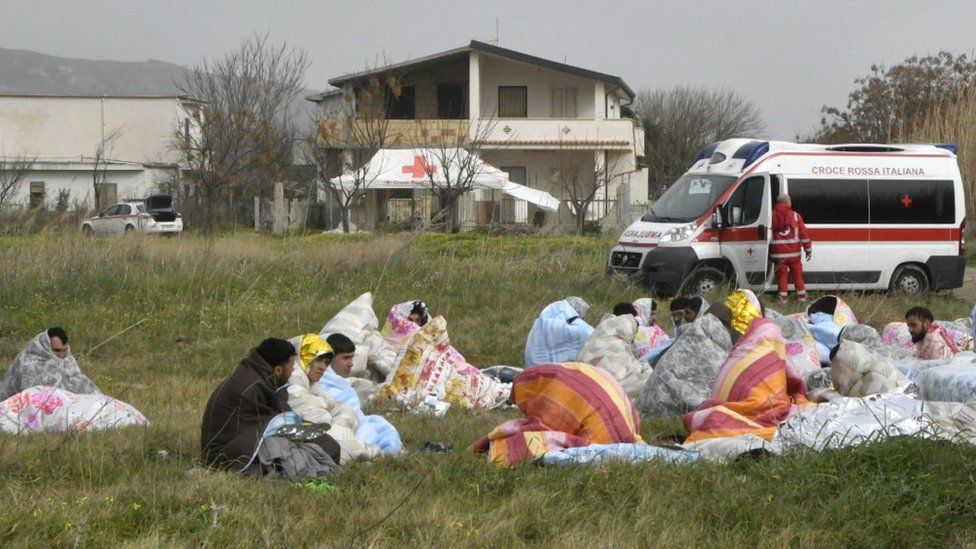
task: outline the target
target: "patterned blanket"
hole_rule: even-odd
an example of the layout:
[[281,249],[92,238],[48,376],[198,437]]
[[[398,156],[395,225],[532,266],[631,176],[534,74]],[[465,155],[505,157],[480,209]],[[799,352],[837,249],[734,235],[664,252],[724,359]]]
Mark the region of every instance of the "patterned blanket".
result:
[[621,384],[628,396],[637,397],[651,372],[651,366],[637,359],[634,350],[635,337],[638,333],[638,323],[632,315],[621,316],[611,316],[602,321],[585,343],[578,356],[577,361],[601,368],[609,372]]
[[378,398],[389,398],[412,411],[423,411],[432,399],[437,402],[444,402],[464,408],[488,409],[504,403],[509,395],[511,384],[500,383],[493,377],[484,375],[476,368],[477,374],[468,373],[467,369],[461,368],[451,346],[445,319],[439,316],[432,319],[422,328],[416,331],[398,357],[398,362],[378,393]]
[[77,394],[63,389],[46,386],[35,386],[20,392],[0,403],[0,432],[15,434],[39,432],[62,432],[70,430],[84,431],[110,429],[133,425],[145,426],[149,424],[145,417],[131,405],[103,394]]
[[580,363],[537,365],[524,371],[514,381],[511,399],[527,417],[504,422],[471,446],[472,451],[487,453],[490,461],[498,466],[512,466],[541,457],[550,451],[593,444],[628,443],[643,443],[639,433],[639,420],[636,410],[617,381],[604,370]]
[[534,365],[575,361],[584,344],[594,330],[582,317],[568,299],[552,303],[544,308],[533,324],[528,335],[524,352],[524,362],[526,368]]
[[704,439],[728,437],[750,433],[769,441],[775,433],[777,425],[792,415],[813,405],[806,400],[804,382],[788,365],[785,359],[785,344],[780,328],[771,321],[759,318],[752,321],[747,331],[734,346],[719,375],[713,389],[712,399],[703,403],[699,410],[684,416],[684,423],[690,434],[686,443]]
[[[415,301],[403,302],[393,306],[388,314],[387,322],[383,327],[382,334],[388,345],[398,353],[422,327],[407,318]],[[468,375],[482,375],[480,369],[468,363],[464,356],[450,345],[447,351],[450,356],[451,361],[459,372]]]

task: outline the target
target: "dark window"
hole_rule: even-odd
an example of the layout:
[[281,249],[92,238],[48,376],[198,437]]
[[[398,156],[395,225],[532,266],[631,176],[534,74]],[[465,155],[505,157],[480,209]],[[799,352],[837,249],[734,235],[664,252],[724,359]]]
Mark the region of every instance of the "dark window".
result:
[[498,116],[505,118],[527,118],[527,87],[523,86],[498,86]]
[[131,213],[131,207],[128,205],[121,205],[123,206],[119,206],[119,210],[117,214],[118,215],[130,215]]
[[102,216],[110,216],[119,215],[119,214],[121,210],[121,206],[119,205],[114,205],[103,212]]
[[386,91],[386,102],[387,118],[392,119],[405,119],[410,120],[415,119],[415,115],[416,111],[415,90],[414,86],[401,86],[399,97],[388,87]]
[[851,180],[789,179],[789,191],[793,209],[800,213],[806,224],[868,224],[868,192],[866,180]]
[[29,208],[34,209],[43,206],[45,195],[45,186],[44,182],[31,181],[29,187]]
[[441,84],[437,86],[438,118],[443,119],[462,119],[466,117],[465,110],[466,104],[464,96],[464,90],[463,85],[457,84]]
[[776,200],[781,192],[781,176],[777,175],[770,175],[770,194],[771,200],[774,204]]
[[523,185],[525,185],[527,180],[527,173],[525,167],[516,167],[510,166],[508,167],[501,167],[500,170],[507,173],[510,181]]
[[763,177],[752,177],[740,184],[726,204],[726,209],[731,226],[745,226],[755,223],[758,219],[761,211],[765,184]]
[[912,224],[939,223],[950,224],[955,222],[954,187],[953,181],[870,180],[870,218],[872,224]]

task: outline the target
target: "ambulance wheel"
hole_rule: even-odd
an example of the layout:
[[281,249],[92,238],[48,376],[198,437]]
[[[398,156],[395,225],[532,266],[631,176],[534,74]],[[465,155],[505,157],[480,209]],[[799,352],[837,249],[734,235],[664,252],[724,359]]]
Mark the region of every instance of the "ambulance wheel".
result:
[[930,285],[926,274],[920,267],[913,265],[903,265],[897,269],[891,279],[890,288],[891,291],[914,295],[920,294],[926,291]]
[[698,296],[706,296],[717,291],[727,283],[725,273],[717,269],[710,267],[700,267],[690,274],[683,285],[679,295]]

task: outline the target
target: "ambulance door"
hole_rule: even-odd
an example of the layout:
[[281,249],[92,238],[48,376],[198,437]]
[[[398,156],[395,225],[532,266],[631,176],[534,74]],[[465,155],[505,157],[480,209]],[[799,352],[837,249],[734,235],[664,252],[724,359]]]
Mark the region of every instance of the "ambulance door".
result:
[[759,290],[766,290],[770,271],[768,263],[769,236],[771,231],[772,202],[774,197],[769,175],[755,175],[743,180],[722,207],[722,217],[723,223],[719,235],[721,254],[731,262],[736,272],[739,286]]

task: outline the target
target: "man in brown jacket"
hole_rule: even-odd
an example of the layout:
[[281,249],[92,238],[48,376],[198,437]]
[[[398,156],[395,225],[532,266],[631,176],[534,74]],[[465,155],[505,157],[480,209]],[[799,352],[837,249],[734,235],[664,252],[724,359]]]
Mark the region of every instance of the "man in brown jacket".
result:
[[[283,389],[291,375],[297,354],[293,345],[286,340],[269,337],[247,353],[233,373],[216,388],[207,403],[201,429],[201,447],[203,460],[206,464],[234,470],[243,468],[255,452],[267,425],[274,416],[290,410],[287,401],[287,392]],[[323,449],[335,462],[339,463],[339,445],[328,434],[311,441]],[[253,465],[247,472],[260,475],[260,467]]]

